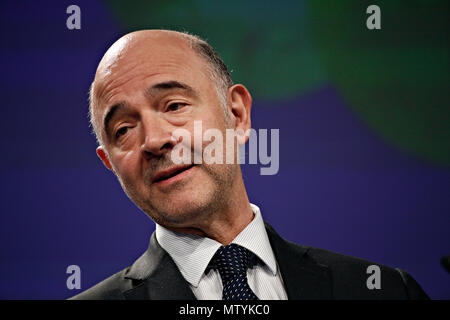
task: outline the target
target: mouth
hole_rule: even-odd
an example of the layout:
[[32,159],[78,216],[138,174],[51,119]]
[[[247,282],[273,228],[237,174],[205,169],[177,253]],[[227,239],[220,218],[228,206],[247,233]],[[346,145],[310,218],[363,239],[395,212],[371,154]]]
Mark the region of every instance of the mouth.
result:
[[160,185],[165,184],[169,184],[176,181],[181,179],[188,174],[188,173],[194,166],[192,163],[191,165],[187,165],[174,167],[169,169],[158,172],[154,177],[152,182],[155,184],[159,184]]

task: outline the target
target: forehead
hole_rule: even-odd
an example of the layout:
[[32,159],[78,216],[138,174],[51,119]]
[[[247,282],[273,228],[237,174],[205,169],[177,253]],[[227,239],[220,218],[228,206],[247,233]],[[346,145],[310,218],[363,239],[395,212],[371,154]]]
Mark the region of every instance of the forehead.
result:
[[187,40],[180,37],[166,36],[162,36],[139,39],[119,39],[107,52],[100,63],[95,77],[93,97],[96,101],[94,105],[98,109],[103,109],[121,94],[135,94],[134,90],[141,86],[150,86],[154,82],[176,80],[190,84],[194,88],[204,86],[211,82],[208,76],[206,61],[194,51]]

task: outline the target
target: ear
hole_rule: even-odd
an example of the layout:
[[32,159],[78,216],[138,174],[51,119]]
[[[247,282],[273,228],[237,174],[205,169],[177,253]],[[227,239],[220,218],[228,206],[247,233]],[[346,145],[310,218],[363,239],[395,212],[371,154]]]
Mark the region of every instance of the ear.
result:
[[96,152],[98,156],[101,160],[107,169],[108,169],[114,172],[114,171],[107,155],[103,147],[102,146],[98,146],[100,147],[97,147]]
[[231,111],[235,119],[235,128],[234,128],[239,135],[238,140],[239,144],[245,144],[248,140],[250,132],[251,124],[251,112],[252,100],[251,96],[249,92],[245,86],[241,84],[236,84],[229,88],[228,93],[229,104],[231,108]]

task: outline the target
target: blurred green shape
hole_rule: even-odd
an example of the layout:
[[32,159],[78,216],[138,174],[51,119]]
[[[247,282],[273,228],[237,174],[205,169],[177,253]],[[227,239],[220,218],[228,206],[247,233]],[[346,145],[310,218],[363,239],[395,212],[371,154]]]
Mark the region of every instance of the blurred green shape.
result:
[[244,83],[256,99],[275,99],[301,94],[325,83],[332,82],[359,117],[384,140],[401,149],[434,163],[446,166],[450,165],[449,50],[449,4],[448,0],[418,1],[376,1],[381,10],[381,30],[368,30],[366,26],[366,8],[373,2],[352,0],[290,1],[267,2],[257,1],[129,1],[107,0],[112,12],[126,32],[149,28],[160,28],[187,31],[202,36],[219,52],[232,72],[233,81]]
[[313,47],[305,1],[282,1],[278,2],[244,1],[235,0],[230,1],[127,1],[107,0],[113,13],[127,32],[142,29],[169,29],[194,33],[206,39],[220,54],[231,71],[233,80],[245,84],[249,89],[253,97],[265,99],[275,99],[305,92],[326,82],[326,74],[319,61],[317,53]]
[[450,165],[450,159],[449,56],[449,1],[376,1],[381,10],[381,30],[369,30],[366,26],[366,8],[373,2],[363,1],[325,1],[311,1],[311,17],[316,23],[312,25],[321,61],[325,64],[330,77],[355,112],[373,129],[383,138],[398,147],[422,158],[444,166]]

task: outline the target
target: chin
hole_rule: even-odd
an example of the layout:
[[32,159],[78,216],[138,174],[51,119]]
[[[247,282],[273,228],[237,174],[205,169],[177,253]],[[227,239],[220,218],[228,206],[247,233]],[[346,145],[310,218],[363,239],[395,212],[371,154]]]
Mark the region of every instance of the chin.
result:
[[133,197],[132,201],[153,220],[158,224],[174,226],[187,225],[194,223],[199,220],[203,220],[205,212],[210,212],[210,208],[214,206],[210,204],[215,200],[211,188],[206,188],[210,190],[201,190],[204,188],[199,188],[195,190],[184,188],[179,190],[173,190],[170,192],[165,193],[161,192],[154,192],[151,198],[141,197]]
[[199,225],[205,221],[212,214],[219,211],[225,202],[227,191],[223,189],[226,183],[220,183],[209,177],[208,178],[183,181],[180,181],[170,186],[164,188],[146,187],[137,192],[126,192],[131,200],[154,221],[161,225],[177,227],[187,227]]
[[191,227],[197,224],[197,222],[205,219],[205,216],[212,212],[208,209],[210,206],[208,202],[200,201],[192,198],[187,200],[178,199],[175,201],[169,201],[162,203],[155,204],[153,214],[149,215],[159,224],[177,227]]

